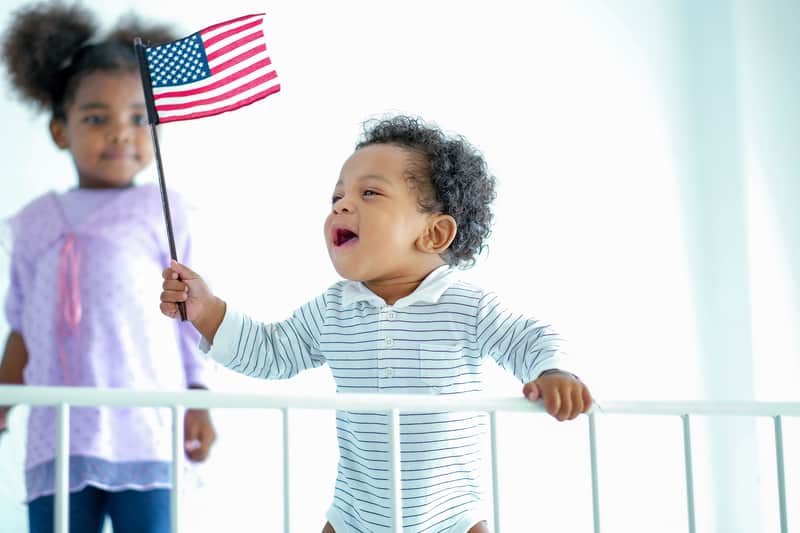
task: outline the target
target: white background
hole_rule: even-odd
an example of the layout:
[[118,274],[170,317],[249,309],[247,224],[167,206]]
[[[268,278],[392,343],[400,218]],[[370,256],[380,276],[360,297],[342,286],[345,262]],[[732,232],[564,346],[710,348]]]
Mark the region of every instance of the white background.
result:
[[[267,11],[267,38],[283,91],[245,109],[213,118],[164,125],[159,132],[168,185],[190,198],[197,256],[194,266],[226,300],[266,321],[280,319],[337,280],[324,248],[321,227],[341,164],[350,155],[364,118],[395,111],[417,114],[467,138],[482,150],[499,182],[495,227],[488,252],[465,277],[501,293],[515,308],[551,322],[570,339],[578,368],[598,400],[797,400],[800,380],[800,222],[798,69],[800,9],[794,2],[593,0],[568,2],[357,2],[262,2],[229,0],[211,8],[189,1],[140,0],[137,12],[173,23],[182,35],[245,13]],[[585,419],[562,425],[541,416],[503,416],[501,491],[506,531],[589,531],[592,522]],[[190,470],[183,514],[189,531],[275,531],[281,526],[280,425],[275,413],[215,410],[219,441],[208,464]],[[686,531],[679,419],[607,416],[598,424],[603,531]],[[695,433],[698,531],[776,531],[775,471],[769,420],[701,420]],[[75,186],[70,158],[56,150],[46,131],[47,118],[22,105],[5,83],[0,104],[3,119],[1,217],[6,218],[40,193]],[[293,521],[297,532],[320,530],[331,495],[337,455],[332,413],[302,413],[293,425]],[[0,531],[25,531],[23,468],[26,409],[13,410],[11,433],[0,445]],[[212,380],[215,389],[333,392],[331,375],[324,367],[286,382],[258,382],[217,369]],[[800,441],[797,420],[786,420],[790,525],[800,521],[795,504],[800,496]],[[134,3],[89,1],[107,27]],[[491,393],[516,395],[521,388],[511,377],[489,368]],[[0,21],[5,28],[11,11],[24,2],[1,0]],[[7,238],[0,252],[0,267],[8,271]],[[157,306],[159,279],[153,279],[153,303]],[[152,168],[141,181],[156,180]]]

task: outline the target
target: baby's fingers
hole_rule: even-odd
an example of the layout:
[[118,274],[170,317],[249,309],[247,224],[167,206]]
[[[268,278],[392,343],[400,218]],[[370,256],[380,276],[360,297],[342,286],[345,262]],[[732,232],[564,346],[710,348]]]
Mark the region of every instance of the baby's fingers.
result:
[[567,419],[571,420],[575,418],[579,415],[584,412],[588,409],[588,405],[585,405],[581,391],[581,387],[576,385],[570,392],[572,400],[572,411],[568,414]]
[[179,309],[177,305],[178,304],[162,302],[160,305],[160,309],[163,314],[171,318],[175,319],[180,316]]
[[170,266],[167,270],[170,270],[178,275],[181,279],[186,280],[191,280],[201,278],[198,274],[184,265],[176,261],[172,260]]
[[188,291],[184,290],[166,290],[162,292],[160,298],[161,302],[166,303],[170,303],[185,302],[188,298]]
[[557,388],[551,388],[543,395],[544,405],[547,412],[552,416],[557,418],[560,409],[562,404],[561,398],[559,392]]
[[585,409],[587,410],[591,407],[593,403],[593,399],[591,394],[588,388],[584,385],[582,388],[581,392]]
[[166,291],[187,292],[188,288],[187,284],[181,281],[177,280],[165,280],[162,285],[162,288]]
[[166,280],[175,280],[179,279],[179,276],[177,272],[171,268],[167,268],[162,271],[162,277]]
[[561,401],[557,413],[553,415],[560,421],[568,420],[575,417],[572,416],[573,405],[572,398],[568,390],[562,390],[558,391],[558,395]]
[[160,309],[163,314],[171,318],[176,318],[181,315],[177,303],[186,301],[188,297],[188,291],[186,285],[179,281],[171,280],[166,280],[163,285],[165,290],[161,293],[160,298],[161,302]]

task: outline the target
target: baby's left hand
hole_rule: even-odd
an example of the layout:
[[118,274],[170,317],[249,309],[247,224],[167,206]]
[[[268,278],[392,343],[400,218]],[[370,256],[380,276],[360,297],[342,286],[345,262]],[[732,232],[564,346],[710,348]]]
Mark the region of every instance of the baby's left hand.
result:
[[569,373],[559,371],[540,374],[538,378],[524,385],[523,393],[530,401],[535,401],[541,398],[548,413],[560,421],[570,420],[587,411],[592,406],[592,397],[586,385]]

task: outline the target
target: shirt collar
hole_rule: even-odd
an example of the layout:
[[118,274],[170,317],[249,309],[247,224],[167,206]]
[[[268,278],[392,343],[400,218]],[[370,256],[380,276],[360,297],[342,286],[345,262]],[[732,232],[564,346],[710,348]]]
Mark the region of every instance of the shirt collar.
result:
[[[444,292],[457,281],[456,270],[446,264],[432,271],[411,294],[396,301],[393,307],[400,308],[409,306],[418,303],[436,303]],[[342,306],[347,307],[357,302],[363,301],[380,307],[387,306],[385,300],[367,288],[362,282],[346,281],[343,287],[342,296]]]

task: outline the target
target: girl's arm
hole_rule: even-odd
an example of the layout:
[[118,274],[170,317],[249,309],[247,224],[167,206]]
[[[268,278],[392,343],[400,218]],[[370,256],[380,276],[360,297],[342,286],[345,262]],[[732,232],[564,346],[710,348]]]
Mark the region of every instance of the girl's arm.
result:
[[6,344],[2,360],[0,364],[0,384],[23,384],[23,371],[27,364],[28,360],[28,353],[23,338],[19,333],[12,331],[9,335]]
[[[28,353],[23,338],[19,333],[12,331],[7,340],[2,360],[0,364],[0,384],[23,384],[23,371],[27,364],[28,360]],[[7,419],[7,414],[12,406],[0,406],[0,433],[6,429]]]

